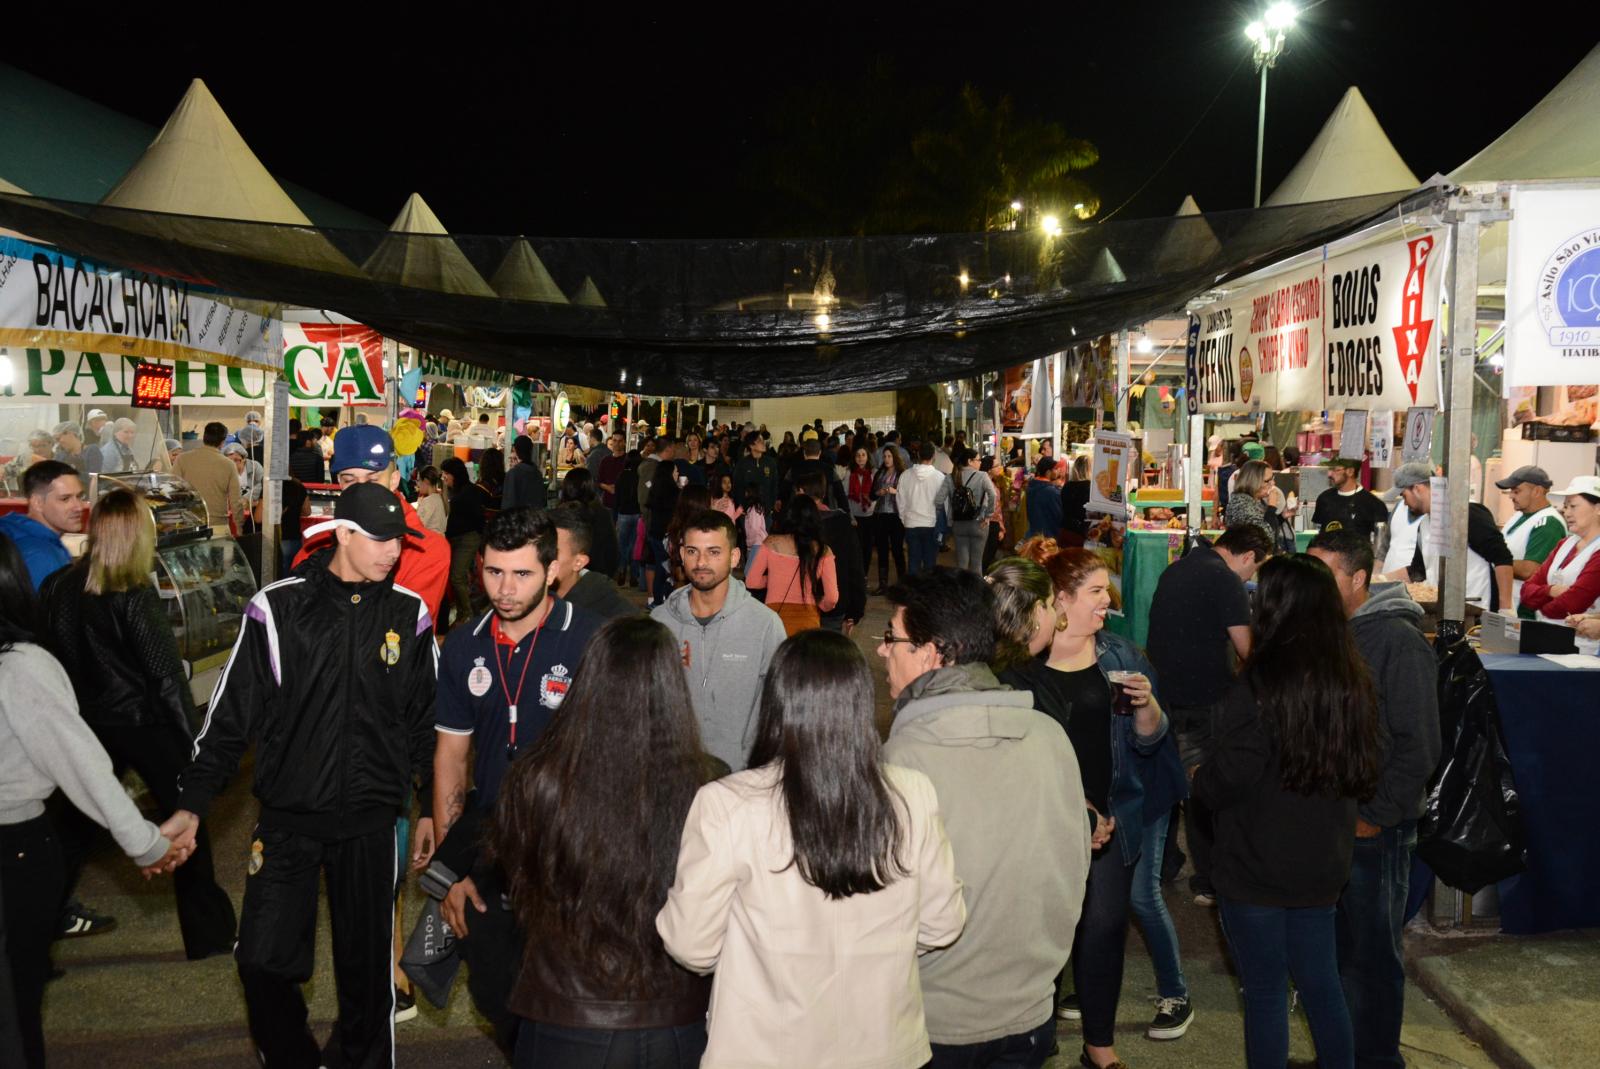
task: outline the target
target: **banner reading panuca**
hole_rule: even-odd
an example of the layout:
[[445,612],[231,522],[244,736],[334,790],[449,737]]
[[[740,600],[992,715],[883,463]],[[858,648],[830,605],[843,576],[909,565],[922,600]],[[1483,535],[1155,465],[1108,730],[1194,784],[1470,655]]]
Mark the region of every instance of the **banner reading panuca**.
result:
[[1439,331],[1435,330],[1443,265],[1443,231],[1426,231],[1414,237],[1348,253],[1265,280],[1192,317],[1188,357],[1188,382],[1200,412],[1305,411],[1357,409],[1397,409],[1436,404]]
[[97,353],[113,360],[128,357],[165,361],[194,360],[233,366],[277,370],[283,366],[279,320],[223,301],[218,294],[186,282],[75,257],[54,248],[11,237],[0,237],[0,346]]
[[[341,325],[283,324],[283,374],[288,384],[291,404],[321,407],[382,405],[386,399],[381,335],[363,326]],[[0,389],[0,398],[31,402],[81,404],[128,404],[135,366],[142,361],[138,357],[33,347],[0,351],[0,360],[11,361],[10,384]],[[150,362],[169,364],[175,368],[173,403],[260,408],[266,401],[266,371],[182,360]]]

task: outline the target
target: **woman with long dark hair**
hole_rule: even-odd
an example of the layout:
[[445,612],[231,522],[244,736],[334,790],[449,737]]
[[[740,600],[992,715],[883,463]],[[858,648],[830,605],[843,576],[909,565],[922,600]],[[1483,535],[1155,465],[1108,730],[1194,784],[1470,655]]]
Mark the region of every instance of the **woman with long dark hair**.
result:
[[830,611],[839,600],[836,559],[823,540],[822,519],[816,504],[808,495],[796,494],[776,516],[776,530],[766,537],[763,550],[747,569],[744,582],[750,590],[767,590],[765,603],[782,618],[788,635],[820,626],[820,613]]
[[876,596],[883,596],[888,585],[889,563],[892,554],[897,582],[907,575],[903,524],[898,514],[898,481],[908,465],[897,443],[890,442],[882,450],[882,461],[874,477],[872,492],[874,499],[873,530],[875,547],[878,555],[878,586],[872,593]]
[[112,762],[79,713],[71,682],[59,663],[38,641],[33,583],[12,539],[0,534],[0,919],[0,934],[14,998],[21,1062],[6,1046],[7,1035],[0,1035],[0,1061],[41,1069],[46,1064],[41,1015],[44,988],[51,974],[50,946],[58,934],[65,877],[60,842],[45,812],[45,800],[59,788],[78,809],[110,830],[120,849],[149,875],[171,871],[187,857],[193,843],[192,832],[169,840],[155,824],[143,819],[112,770]]
[[[855,525],[864,574],[870,570],[874,534],[873,527],[875,503],[873,492],[874,473],[871,466],[870,451],[863,445],[859,445],[849,452],[850,462],[842,480],[845,486],[849,512]],[[847,451],[841,448],[841,455]]]
[[525,939],[521,970],[507,1006],[522,1019],[515,1055],[518,1069],[642,1066],[694,1069],[704,1048],[708,982],[678,966],[667,954],[654,926],[673,880],[684,821],[698,789],[727,767],[703,754],[678,648],[667,628],[645,617],[627,617],[607,623],[590,641],[559,711],[532,749],[512,765],[501,788],[490,842],[508,877],[511,901]]
[[[72,683],[82,717],[110,756],[116,772],[131,766],[147,785],[164,817],[180,809],[178,777],[192,759],[193,731],[198,725],[188,679],[167,612],[150,578],[155,566],[155,527],[147,500],[129,489],[115,489],[103,495],[94,506],[88,525],[88,550],[84,557],[50,577],[41,590],[51,647]],[[174,880],[179,926],[188,960],[232,952],[237,926],[233,904],[215,880],[208,830],[198,829],[193,857]],[[69,899],[100,828],[74,809],[62,822]]]
[[711,507],[711,490],[706,486],[691,483],[681,489],[673,515],[668,523],[666,535],[669,563],[670,584],[673,589],[681,587],[686,581],[680,555],[682,531],[688,522],[699,513]]
[[591,534],[591,555],[590,570],[606,576],[615,576],[620,562],[616,524],[609,509],[600,501],[597,488],[590,472],[585,468],[579,467],[568,471],[563,478],[558,497],[558,504],[575,503],[586,518]]
[[[1074,746],[1088,806],[1093,854],[1071,960],[1073,995],[1062,1001],[1062,1016],[1082,1019],[1084,1046],[1079,1060],[1086,1066],[1107,1067],[1120,1064],[1114,1045],[1115,1021],[1122,986],[1127,925],[1151,779],[1143,767],[1153,761],[1166,773],[1156,778],[1165,793],[1157,801],[1169,810],[1184,780],[1174,745],[1167,740],[1169,724],[1154,694],[1154,672],[1141,651],[1128,640],[1103,630],[1111,599],[1109,572],[1103,557],[1083,548],[1062,548],[1052,539],[1032,538],[1019,547],[1019,555],[1037,565],[1048,578],[1048,596],[1041,610],[1038,573],[1008,560],[996,563],[990,585],[997,595],[1003,664],[996,677],[1016,689],[1031,691],[1035,708],[1059,722]],[[1161,1008],[1151,1030],[1184,1034],[1190,1015],[1186,996],[1179,1005]],[[1004,584],[1020,588],[1004,593]]]
[[635,448],[624,453],[623,472],[619,475],[614,496],[617,504],[616,526],[620,574],[624,575],[626,583],[637,587],[641,585],[641,565],[636,553],[640,539],[641,515],[638,494],[638,473],[642,458],[640,450]]
[[834,632],[808,631],[787,640],[774,655],[765,680],[750,768],[701,788],[686,820],[675,882],[656,924],[669,953],[691,970],[714,974],[705,1065],[905,1068],[925,1065],[931,1057],[918,978],[917,953],[953,943],[965,922],[966,910],[932,785],[922,773],[881,763],[871,673],[856,643]]
[[442,461],[440,467],[449,504],[445,535],[452,551],[449,577],[453,623],[470,618],[472,577],[486,522],[485,509],[487,500],[483,492],[472,481],[464,461],[454,455]]
[[491,502],[498,504],[502,496],[506,473],[505,456],[499,449],[487,449],[482,451],[478,464],[478,485]]
[[1288,1052],[1287,985],[1292,976],[1311,1028],[1319,1066],[1346,1069],[1354,1065],[1352,1029],[1337,964],[1335,909],[1350,872],[1359,800],[1371,797],[1378,777],[1378,729],[1374,688],[1345,620],[1341,596],[1331,571],[1314,557],[1270,557],[1258,571],[1250,654],[1216,716],[1211,753],[1194,774],[1193,791],[1215,814],[1212,868],[1224,930],[1244,991],[1247,1062],[1250,1069],[1282,1069]]

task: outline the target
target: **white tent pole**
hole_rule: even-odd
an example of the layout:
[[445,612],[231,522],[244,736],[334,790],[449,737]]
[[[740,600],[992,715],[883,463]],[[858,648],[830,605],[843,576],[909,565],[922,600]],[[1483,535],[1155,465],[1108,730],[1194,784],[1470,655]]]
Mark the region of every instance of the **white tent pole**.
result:
[[[1448,513],[1441,517],[1435,507],[1429,523],[1447,523],[1448,552],[1441,557],[1440,598],[1440,621],[1464,621],[1470,462],[1473,379],[1477,352],[1476,331],[1480,227],[1484,222],[1506,217],[1504,211],[1495,211],[1503,201],[1500,194],[1482,196],[1456,195],[1446,217],[1452,227],[1453,262],[1450,315],[1448,395],[1444,404],[1448,438],[1445,471],[1449,480]],[[1501,612],[1514,611],[1514,607],[1501,606]]]
[[[1196,534],[1203,528],[1203,505],[1202,496],[1206,441],[1204,413],[1197,412],[1188,416],[1188,454],[1185,465],[1185,499],[1187,503],[1187,525],[1191,533]],[[1219,519],[1217,526],[1222,526]]]
[[1050,403],[1053,450],[1055,457],[1064,458],[1065,443],[1062,428],[1062,406],[1061,399],[1063,386],[1064,364],[1064,351],[1057,351],[1052,358],[1053,373]]
[[1117,350],[1116,409],[1115,413],[1116,429],[1119,433],[1127,433],[1129,420],[1128,416],[1131,382],[1131,360],[1130,337],[1128,331],[1124,329],[1118,336]]
[[[261,585],[275,581],[278,575],[282,533],[280,529],[282,483],[288,476],[288,453],[293,444],[281,449],[277,440],[280,435],[287,435],[289,415],[287,382],[275,373],[267,372],[264,383],[267,400],[262,412],[263,450],[262,459],[264,474],[262,514]],[[297,514],[288,521],[297,525],[301,522]]]

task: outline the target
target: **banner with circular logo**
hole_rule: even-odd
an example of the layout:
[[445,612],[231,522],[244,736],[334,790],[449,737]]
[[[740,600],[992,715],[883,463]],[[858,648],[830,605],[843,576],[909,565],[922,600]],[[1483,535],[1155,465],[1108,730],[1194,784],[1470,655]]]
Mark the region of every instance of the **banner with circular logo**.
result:
[[1600,383],[1600,189],[1516,189],[1512,191],[1506,300],[1507,343],[1504,382],[1506,388]]

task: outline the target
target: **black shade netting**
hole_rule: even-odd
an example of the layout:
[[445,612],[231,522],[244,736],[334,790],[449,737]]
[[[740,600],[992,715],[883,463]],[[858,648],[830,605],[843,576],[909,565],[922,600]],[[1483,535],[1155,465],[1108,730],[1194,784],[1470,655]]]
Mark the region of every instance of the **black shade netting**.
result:
[[1087,339],[1180,311],[1188,300],[1213,286],[1328,242],[1395,213],[1416,210],[1439,194],[1426,190],[1279,207],[1073,226],[1053,237],[1038,229],[938,236],[867,236],[824,239],[613,240],[464,235],[439,236],[284,225],[135,211],[0,193],[0,224],[89,260],[134,268],[216,288],[231,295],[337,312],[420,350],[523,376],[655,394],[724,398],[882,390],[965,377],[1016,365]]

